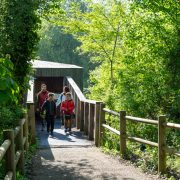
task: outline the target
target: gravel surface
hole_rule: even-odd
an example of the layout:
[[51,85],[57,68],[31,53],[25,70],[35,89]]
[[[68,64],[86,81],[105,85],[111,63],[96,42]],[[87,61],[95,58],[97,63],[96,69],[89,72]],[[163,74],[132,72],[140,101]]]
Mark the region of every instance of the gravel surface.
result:
[[41,127],[38,123],[36,126],[37,137],[39,138],[39,148],[36,153],[32,160],[32,171],[30,179],[33,180],[153,180],[158,179],[157,176],[152,176],[144,174],[140,169],[136,168],[132,165],[127,164],[123,160],[119,160],[115,158],[100,151],[100,149],[95,147],[93,142],[87,140],[87,137],[83,136],[83,134],[74,128],[71,135],[64,133],[63,128],[58,120],[55,122],[54,137],[49,136],[46,131],[41,131]]
[[61,148],[40,149],[34,157],[33,160],[32,180],[73,180],[79,179],[86,180],[92,179],[93,180],[99,180],[103,179],[112,180],[152,180],[159,179],[155,176],[152,176],[142,173],[139,169],[132,166],[133,165],[128,165],[112,157],[101,152],[98,148],[94,147],[65,147]]

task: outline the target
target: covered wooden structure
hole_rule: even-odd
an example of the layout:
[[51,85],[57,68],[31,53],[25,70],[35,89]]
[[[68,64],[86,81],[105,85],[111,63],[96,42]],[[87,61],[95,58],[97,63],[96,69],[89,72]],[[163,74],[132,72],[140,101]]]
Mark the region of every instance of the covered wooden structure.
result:
[[35,69],[34,76],[34,93],[36,94],[40,89],[41,84],[44,83],[48,86],[47,87],[48,91],[56,93],[61,93],[63,89],[63,85],[65,85],[65,77],[67,76],[72,77],[81,90],[83,89],[83,69],[82,67],[70,64],[65,64],[61,63],[53,62],[38,60],[32,60],[33,69]]

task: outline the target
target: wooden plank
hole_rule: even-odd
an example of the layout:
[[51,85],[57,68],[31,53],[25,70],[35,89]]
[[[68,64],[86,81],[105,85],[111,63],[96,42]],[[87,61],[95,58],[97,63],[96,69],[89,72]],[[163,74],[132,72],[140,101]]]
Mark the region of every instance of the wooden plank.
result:
[[5,140],[1,146],[0,149],[0,162],[2,160],[6,152],[10,146],[11,145],[11,141],[9,140]]
[[94,120],[95,106],[94,104],[89,104],[89,117],[88,126],[89,124],[88,129],[88,138],[89,140],[93,140],[94,138]]
[[67,80],[72,87],[75,92],[77,96],[80,101],[84,101],[86,99],[84,95],[80,89],[71,77],[67,76],[67,78],[66,76]]
[[31,80],[29,81],[30,89],[28,89],[27,98],[27,103],[31,103],[29,104],[34,103],[34,80]]
[[164,127],[165,126],[169,128],[178,129],[180,130],[180,124],[172,123],[164,123]]
[[120,154],[122,158],[124,158],[126,151],[126,111],[122,111],[124,110],[120,111],[120,135],[121,133],[120,138]]
[[4,130],[3,133],[5,141],[7,139],[9,139],[11,142],[10,147],[8,149],[6,153],[5,159],[6,167],[6,172],[10,171],[10,173],[11,171],[13,175],[12,180],[16,180],[16,172],[15,157],[15,151],[14,136],[14,131],[12,130]]
[[89,103],[88,102],[84,102],[84,134],[87,135],[88,135],[88,130],[89,116]]
[[118,135],[120,135],[120,131],[117,130],[113,128],[108,125],[104,124],[102,124],[103,127]]
[[104,131],[103,123],[104,125],[105,123],[105,112],[102,110],[105,108],[105,104],[103,103],[100,104],[100,108],[99,121],[100,119],[99,128],[99,146],[101,146],[103,141]]
[[18,150],[15,155],[15,166],[16,164],[16,167],[19,162],[19,160],[22,154],[22,151],[20,150]]
[[80,101],[80,131],[84,131],[84,102],[82,101]]
[[164,147],[166,147],[166,143],[165,132],[166,129],[164,125],[163,126],[164,122],[165,124],[166,118],[165,116],[159,116],[158,123],[158,173],[163,173],[161,174],[165,173],[166,169],[166,152]]
[[136,122],[140,122],[144,123],[157,125],[158,123],[158,121],[154,120],[147,119],[135,117],[129,116],[124,117],[128,120],[130,120]]
[[18,127],[15,127],[14,133],[15,139],[17,135],[18,135],[20,131],[20,126],[16,126]]
[[28,120],[28,115],[26,114],[25,118],[26,120],[23,127],[24,137],[25,138],[26,138],[25,144],[24,145],[24,149],[27,151],[29,147],[28,137],[29,135]]
[[30,127],[30,131],[29,129],[30,133],[29,132],[30,136],[30,139],[31,143],[35,143],[36,142],[36,138],[35,125],[35,115],[34,108],[34,104],[28,104],[28,123]]
[[102,110],[110,114],[120,117],[120,114],[117,112],[110,110],[106,108],[105,108]]
[[100,143],[99,142],[99,132],[100,122],[99,118],[100,110],[100,102],[96,102],[95,109],[95,113],[94,117],[95,119],[94,120],[95,124],[94,125],[95,133],[94,138],[95,136],[95,145],[98,147]]
[[24,141],[23,134],[23,121],[18,122],[20,123],[20,132],[17,137],[16,141],[17,139],[17,141],[16,145],[18,150],[21,151],[21,152],[18,165],[17,168],[21,173],[22,174],[24,174],[25,170],[24,154],[24,148],[23,139]]
[[158,147],[158,143],[150,141],[140,138],[135,137],[127,136],[127,140],[128,138],[129,140],[137,142],[146,144],[151,146]]

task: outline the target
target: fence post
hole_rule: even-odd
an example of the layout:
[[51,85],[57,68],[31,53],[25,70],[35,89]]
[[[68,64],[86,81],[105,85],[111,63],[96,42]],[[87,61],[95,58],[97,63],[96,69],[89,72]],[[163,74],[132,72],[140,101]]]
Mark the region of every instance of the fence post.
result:
[[126,111],[122,110],[121,112],[120,110],[120,154],[122,158],[124,158],[126,149],[126,120],[125,115],[126,117]]
[[102,110],[105,108],[105,104],[103,103],[102,103],[100,105],[100,109],[99,113],[100,111],[99,118],[99,146],[103,145],[102,144],[102,141],[104,133],[104,129],[102,125],[103,124],[105,124],[105,112]]
[[84,102],[82,101],[80,101],[80,131],[84,131]]
[[99,142],[99,127],[100,119],[99,121],[100,107],[100,102],[96,102],[95,109],[95,114],[94,118],[96,119],[94,119],[95,125],[95,145],[98,147],[100,143]]
[[17,136],[17,140],[16,147],[17,145],[17,150],[20,150],[21,151],[21,155],[19,161],[17,165],[18,169],[20,170],[23,175],[24,173],[24,153],[23,138],[23,124],[21,119],[19,124],[20,126],[20,130]]
[[16,180],[16,172],[15,157],[15,151],[14,136],[14,131],[12,130],[4,130],[3,132],[4,140],[9,139],[11,142],[10,146],[7,151],[6,154],[5,158],[6,166],[6,172],[11,171],[13,174],[12,180]]
[[88,125],[89,111],[89,103],[85,101],[84,104],[84,134],[87,135],[88,135]]
[[163,125],[166,121],[166,116],[162,116],[164,115],[160,116],[159,115],[158,124],[158,173],[165,173],[166,169],[166,149],[165,151],[166,143],[165,132],[166,130],[164,125]]
[[80,109],[80,101],[77,96],[77,108],[76,106],[77,110],[77,122],[76,120],[77,125],[77,129],[80,129],[80,124],[81,118],[80,120],[81,117],[80,112],[81,114]]
[[35,143],[36,142],[35,135],[35,116],[34,107],[34,103],[29,103],[28,106],[28,117],[29,123],[28,123],[30,126],[30,132],[31,140],[30,138],[31,143]]
[[29,134],[28,123],[28,116],[26,113],[25,118],[25,122],[23,128],[24,136],[26,139],[24,147],[25,151],[27,151],[29,147],[28,134]]
[[88,129],[88,136],[89,140],[93,140],[94,138],[94,111],[95,107],[94,109],[95,105],[91,103],[89,103],[89,114]]

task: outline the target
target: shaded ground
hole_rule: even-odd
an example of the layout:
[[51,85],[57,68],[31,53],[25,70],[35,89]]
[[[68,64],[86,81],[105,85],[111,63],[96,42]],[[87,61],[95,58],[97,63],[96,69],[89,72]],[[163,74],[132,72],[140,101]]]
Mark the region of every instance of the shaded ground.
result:
[[54,137],[50,137],[44,132],[40,132],[38,126],[37,131],[40,139],[40,143],[39,148],[36,154],[33,158],[32,174],[31,179],[34,180],[73,180],[80,179],[84,180],[93,179],[122,180],[148,180],[157,179],[157,177],[144,174],[138,169],[137,169],[132,166],[124,164],[118,160],[111,157],[111,156],[103,154],[98,148],[94,147],[92,141],[87,141],[85,137],[79,132],[74,130],[73,135],[66,135],[61,127],[57,121]]

